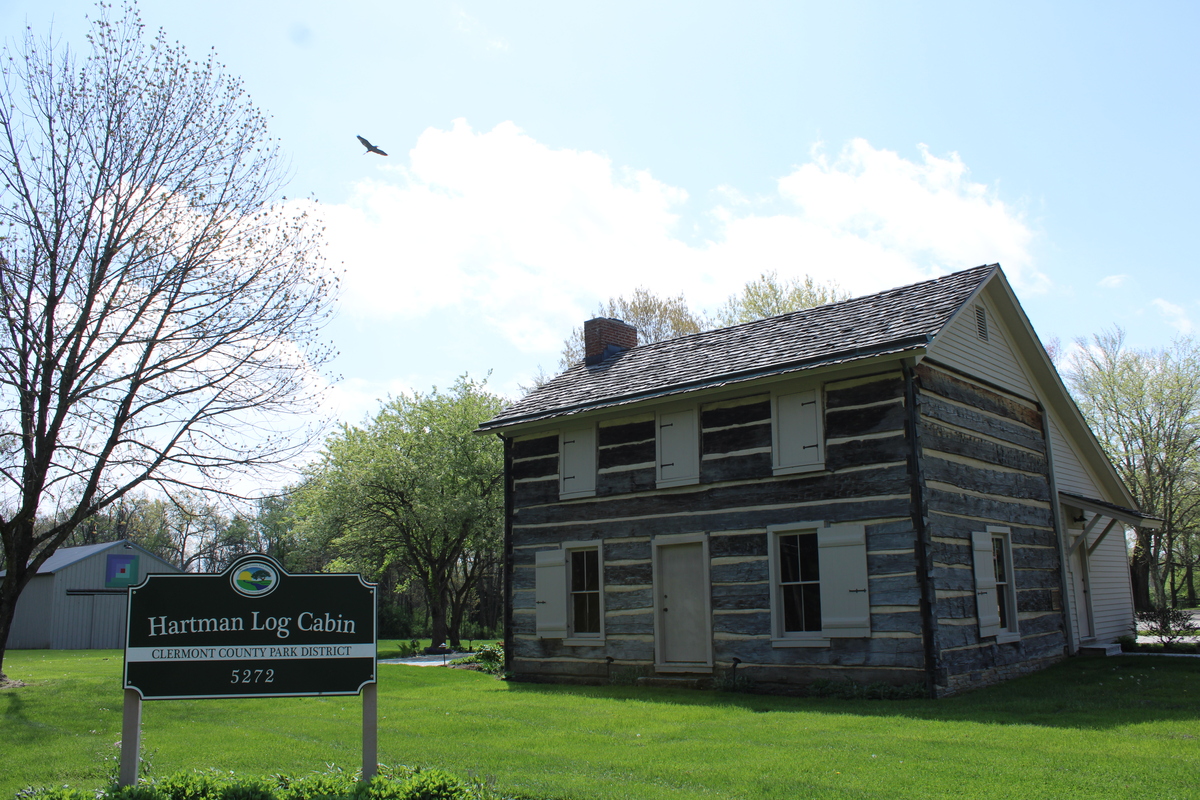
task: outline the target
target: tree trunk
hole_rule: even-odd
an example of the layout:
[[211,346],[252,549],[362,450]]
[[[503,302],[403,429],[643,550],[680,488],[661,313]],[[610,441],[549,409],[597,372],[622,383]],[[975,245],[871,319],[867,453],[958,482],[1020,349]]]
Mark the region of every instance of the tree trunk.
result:
[[1150,533],[1141,529],[1136,529],[1136,538],[1130,566],[1131,584],[1135,611],[1140,612],[1153,610],[1150,592]]
[[19,597],[40,566],[41,561],[31,567],[30,563],[33,553],[34,525],[31,519],[18,519],[6,523],[2,534],[4,547],[6,572],[0,580],[0,682],[7,680],[3,668],[7,645]]
[[7,644],[15,614],[16,605],[21,592],[28,581],[27,569],[23,565],[20,569],[10,563],[6,574],[0,581],[0,683],[7,680],[3,667]]
[[427,593],[429,610],[431,621],[431,646],[436,647],[447,644],[449,629],[447,623],[447,608],[449,604],[443,590],[438,589]]

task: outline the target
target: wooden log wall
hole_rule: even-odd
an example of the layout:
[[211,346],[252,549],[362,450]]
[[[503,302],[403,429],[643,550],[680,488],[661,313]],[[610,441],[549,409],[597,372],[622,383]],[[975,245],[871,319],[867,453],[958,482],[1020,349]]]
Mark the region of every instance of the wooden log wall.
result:
[[[1058,549],[1053,522],[1044,420],[1036,405],[925,362],[917,368],[921,474],[932,542],[939,687],[947,692],[1002,680],[1043,666],[1064,656],[1066,641],[1063,621]],[[985,530],[989,524],[1010,527],[1020,640],[1005,644],[979,635],[971,543],[971,532]]]
[[[714,657],[718,675],[741,659],[736,673],[768,689],[783,691],[819,678],[912,683],[925,678],[909,473],[903,374],[894,372],[824,384],[825,470],[795,475],[773,476],[770,395],[758,394],[700,406],[700,476],[698,484],[659,490],[655,486],[655,423],[653,413],[603,422],[598,428],[596,497],[558,500],[558,439],[555,433],[513,441],[513,672],[529,680],[605,680],[621,669],[653,673],[654,623],[652,604],[652,537],[665,534],[708,532]],[[782,648],[772,647],[766,529],[769,525],[811,520],[863,523],[866,527],[872,627],[871,638],[834,639],[829,647]],[[605,640],[595,645],[565,645],[561,639],[540,639],[536,636],[534,554],[564,541],[603,541]]]

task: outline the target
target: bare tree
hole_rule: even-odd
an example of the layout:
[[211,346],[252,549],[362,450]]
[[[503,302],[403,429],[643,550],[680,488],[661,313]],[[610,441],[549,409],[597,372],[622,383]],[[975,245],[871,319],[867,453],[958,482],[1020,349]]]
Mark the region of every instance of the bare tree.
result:
[[229,478],[237,471],[265,468],[293,457],[310,431],[281,415],[313,408],[315,375],[332,353],[316,336],[329,312],[335,284],[319,263],[319,230],[277,201],[283,176],[276,144],[267,137],[265,119],[212,55],[197,63],[160,32],[150,40],[132,3],[114,20],[102,4],[84,56],[30,34],[4,54],[0,74],[0,225],[4,226],[0,280],[0,525],[7,571],[0,585],[0,665],[18,597],[30,578],[80,522],[144,484],[231,492]]

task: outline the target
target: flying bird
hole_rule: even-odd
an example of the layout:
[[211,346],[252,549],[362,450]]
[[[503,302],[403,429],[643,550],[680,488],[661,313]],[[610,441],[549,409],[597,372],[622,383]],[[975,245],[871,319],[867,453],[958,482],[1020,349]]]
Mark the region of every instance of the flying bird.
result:
[[371,143],[365,138],[360,135],[357,138],[367,150],[364,154],[375,153],[384,156],[388,155],[386,152]]

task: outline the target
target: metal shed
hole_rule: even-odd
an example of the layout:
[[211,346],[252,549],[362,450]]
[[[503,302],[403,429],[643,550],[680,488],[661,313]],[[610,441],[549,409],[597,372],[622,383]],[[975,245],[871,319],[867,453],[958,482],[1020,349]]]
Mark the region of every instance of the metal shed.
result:
[[126,621],[126,599],[129,586],[136,585],[149,573],[177,573],[181,570],[138,545],[126,540],[60,549],[43,564],[19,598],[7,646],[11,649],[111,649],[123,647]]

